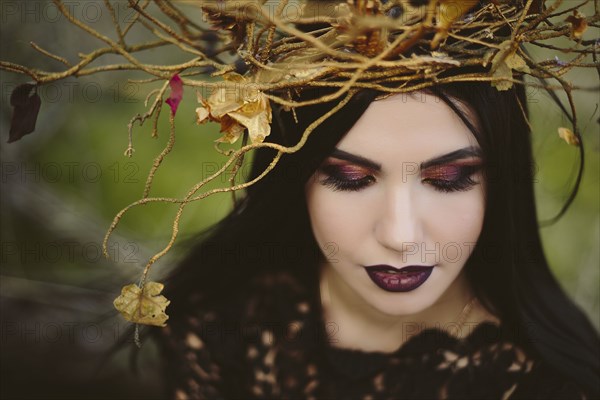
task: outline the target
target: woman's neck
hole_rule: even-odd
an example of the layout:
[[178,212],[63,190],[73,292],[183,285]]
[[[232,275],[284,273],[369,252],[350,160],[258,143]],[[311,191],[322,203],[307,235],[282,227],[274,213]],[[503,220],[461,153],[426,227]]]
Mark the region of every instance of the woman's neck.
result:
[[457,276],[458,281],[431,306],[416,314],[397,316],[387,315],[376,309],[354,294],[352,290],[340,279],[336,279],[334,269],[323,266],[320,275],[320,290],[323,315],[331,345],[344,348],[351,348],[365,351],[394,352],[407,340],[424,329],[434,327],[442,329],[459,338],[467,336],[475,326],[484,321],[490,321],[499,325],[498,320],[486,311],[475,298],[464,275]]

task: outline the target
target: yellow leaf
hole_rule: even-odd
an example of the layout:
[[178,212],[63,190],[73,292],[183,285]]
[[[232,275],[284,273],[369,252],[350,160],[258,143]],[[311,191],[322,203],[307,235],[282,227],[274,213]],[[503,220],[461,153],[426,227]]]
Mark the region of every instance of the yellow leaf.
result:
[[208,108],[212,117],[218,120],[228,113],[235,111],[240,108],[243,101],[240,92],[243,87],[237,88],[218,88],[211,94],[207,101],[209,107]]
[[482,66],[485,67],[490,63],[494,56],[496,52],[494,49],[487,50],[483,57],[483,61]]
[[512,71],[510,67],[503,61],[495,70],[492,76],[495,78],[504,78],[501,80],[491,82],[492,86],[496,87],[496,89],[500,91],[509,90],[513,85],[512,81],[507,79],[512,79]]
[[261,143],[270,134],[272,118],[272,112],[268,98],[250,82],[240,75],[235,73],[230,73],[224,76],[225,81],[238,83],[233,87],[217,87],[206,100],[198,98],[203,107],[196,108],[198,124],[208,120],[220,122],[223,135],[217,142],[235,143],[247,128],[251,143]]
[[270,104],[267,98],[261,93],[256,91],[244,105],[236,112],[230,112],[228,115],[239,123],[247,128],[252,143],[262,143],[266,136],[270,135],[271,111]]
[[563,139],[564,141],[570,145],[577,146],[581,145],[580,144],[579,138],[569,129],[564,127],[559,127],[558,130],[559,137]]
[[235,143],[238,139],[243,133],[245,128],[228,115],[225,115],[220,119],[221,125],[220,133],[221,132],[225,134],[221,137],[214,141],[216,142],[223,142],[231,144]]
[[530,69],[529,68],[525,62],[522,57],[515,53],[512,54],[506,57],[505,61],[506,65],[510,68],[521,72],[530,73]]
[[449,29],[453,23],[465,14],[472,8],[480,2],[477,0],[439,0],[439,6],[436,18],[437,22],[436,24],[437,32],[431,42],[431,48],[433,49],[437,48],[438,44],[446,37]]
[[229,72],[223,75],[224,80],[232,82],[244,83],[246,82],[246,78],[239,74],[234,72]]
[[526,73],[531,71],[521,56],[516,53],[516,49],[512,47],[512,43],[509,39],[500,44],[500,49],[491,60],[493,73],[492,76],[496,78],[503,78],[502,80],[494,81],[490,83],[500,91],[506,90],[510,89],[514,84],[510,81],[513,77],[512,71],[514,70]]
[[248,114],[236,112],[233,112],[228,114],[234,119],[247,128],[252,143],[262,143],[266,136],[270,135],[270,120],[266,113],[261,112],[257,113]]
[[585,15],[581,13],[576,10],[574,10],[572,15],[569,16],[565,21],[571,23],[571,37],[574,39],[580,39],[588,26],[587,22],[585,18]]
[[209,112],[205,107],[198,107],[197,109],[196,107],[197,119],[197,123],[200,124],[201,124],[207,121],[210,113]]
[[169,316],[164,312],[170,301],[160,294],[164,287],[163,283],[149,282],[144,285],[143,291],[137,284],[131,284],[122,288],[121,295],[115,299],[113,303],[116,309],[129,321],[140,324],[160,326],[166,326],[165,323]]

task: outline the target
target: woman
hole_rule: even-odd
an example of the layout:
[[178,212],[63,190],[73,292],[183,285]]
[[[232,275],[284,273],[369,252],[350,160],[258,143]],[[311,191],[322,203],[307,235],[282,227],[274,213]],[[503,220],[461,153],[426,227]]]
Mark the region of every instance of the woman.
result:
[[[536,218],[532,181],[532,158],[523,87],[500,92],[486,82],[439,85],[432,89],[378,99],[375,91],[361,91],[341,110],[320,125],[300,151],[284,158],[272,173],[248,188],[247,195],[231,214],[205,234],[166,283],[171,301],[169,326],[155,332],[163,352],[172,398],[365,398],[596,398],[599,394],[598,335],[586,317],[564,293],[550,271],[543,255]],[[296,115],[278,108],[269,141],[289,145],[295,143],[306,126],[333,106],[335,102],[299,108]],[[258,175],[272,159],[273,151],[261,149],[255,158],[250,178]],[[324,94],[304,92],[305,98]]]
[[[259,146],[263,140],[285,146],[276,169],[248,188],[246,195],[225,219],[204,233],[166,283],[169,308],[168,327],[151,331],[162,349],[170,397],[219,399],[278,398],[476,398],[600,398],[599,336],[583,313],[564,293],[547,266],[538,232],[532,183],[532,161],[526,105],[522,73],[541,80],[554,78],[569,95],[572,88],[561,76],[574,67],[596,67],[597,40],[583,39],[586,28],[598,26],[597,9],[590,18],[583,15],[584,2],[559,9],[560,2],[526,1],[368,0],[284,2],[246,1],[189,2],[197,8],[184,13],[170,1],[129,3],[134,18],[122,25],[111,2],[104,2],[117,36],[101,34],[57,0],[53,4],[66,19],[104,44],[74,64],[32,43],[37,51],[65,65],[63,71],[42,71],[2,60],[0,69],[29,75],[35,82],[18,86],[10,97],[14,107],[10,142],[32,132],[41,103],[37,87],[69,77],[132,69],[149,75],[143,82],[165,81],[148,95],[149,109],[130,120],[128,155],[133,155],[132,126],[153,117],[154,135],[168,85],[171,129],[167,145],[154,161],[141,199],[124,208],[113,220],[104,244],[127,209],[159,200],[180,204],[169,244],[146,263],[140,285],[128,285],[114,304],[130,322],[163,325],[167,298],[152,299],[163,286],[145,284],[149,268],[168,251],[176,238],[183,206],[202,197],[199,183],[184,199],[149,197],[153,176],[175,143],[175,117],[185,86],[219,87],[197,110],[199,121],[219,121],[225,135],[218,141],[233,143],[242,135],[258,148],[248,180],[255,180],[274,161],[275,149]],[[144,62],[132,54],[168,45],[186,54],[165,53],[166,65]],[[571,59],[534,59],[523,48],[524,43],[573,54]],[[137,22],[160,40],[135,44],[126,35]],[[126,63],[88,67],[98,57],[110,53],[122,55]],[[569,38],[564,48],[543,41],[560,36]],[[206,71],[228,82],[194,79]],[[577,129],[568,140],[578,145]]]

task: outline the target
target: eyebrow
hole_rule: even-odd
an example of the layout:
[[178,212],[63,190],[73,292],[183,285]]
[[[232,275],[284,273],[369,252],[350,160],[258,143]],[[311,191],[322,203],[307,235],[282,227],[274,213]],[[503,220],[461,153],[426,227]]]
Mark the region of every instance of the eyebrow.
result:
[[[419,165],[421,170],[429,168],[433,166],[443,165],[460,159],[471,157],[481,157],[481,151],[478,147],[470,146],[439,156],[433,158],[423,162]],[[330,155],[331,157],[351,162],[356,164],[379,172],[382,168],[381,164],[367,158],[344,151],[336,148]]]

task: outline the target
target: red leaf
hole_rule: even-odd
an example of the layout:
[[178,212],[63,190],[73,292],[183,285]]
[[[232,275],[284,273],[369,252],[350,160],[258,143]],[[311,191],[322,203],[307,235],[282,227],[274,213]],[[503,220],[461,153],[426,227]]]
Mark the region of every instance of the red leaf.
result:
[[183,84],[181,79],[177,73],[170,79],[169,83],[171,90],[170,97],[165,102],[171,107],[171,111],[174,116],[176,112],[178,107],[178,106],[182,99],[183,95]]

